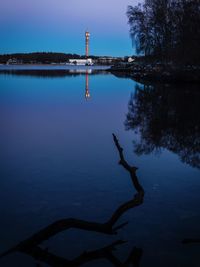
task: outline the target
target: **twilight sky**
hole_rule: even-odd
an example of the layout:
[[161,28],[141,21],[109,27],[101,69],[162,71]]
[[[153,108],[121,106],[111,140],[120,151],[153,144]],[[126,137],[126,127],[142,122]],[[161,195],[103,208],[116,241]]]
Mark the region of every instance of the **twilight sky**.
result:
[[134,53],[129,35],[129,27],[127,23],[126,11],[128,5],[136,5],[140,0],[0,0],[0,34],[1,38],[0,47],[0,54],[6,53],[21,52],[48,51],[84,54],[84,33],[87,28],[91,32],[90,53],[94,55],[109,55],[118,56],[130,55]]

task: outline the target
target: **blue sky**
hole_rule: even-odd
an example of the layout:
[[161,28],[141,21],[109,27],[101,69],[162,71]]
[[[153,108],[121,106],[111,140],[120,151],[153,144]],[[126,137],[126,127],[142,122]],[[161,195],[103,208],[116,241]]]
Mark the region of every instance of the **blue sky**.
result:
[[127,23],[126,11],[128,5],[133,5],[137,4],[138,0],[0,0],[0,34],[1,38],[0,53],[48,51],[84,54],[84,33],[87,28],[91,32],[90,53],[94,55],[106,55],[121,56],[134,54],[134,50],[129,35],[129,27]]

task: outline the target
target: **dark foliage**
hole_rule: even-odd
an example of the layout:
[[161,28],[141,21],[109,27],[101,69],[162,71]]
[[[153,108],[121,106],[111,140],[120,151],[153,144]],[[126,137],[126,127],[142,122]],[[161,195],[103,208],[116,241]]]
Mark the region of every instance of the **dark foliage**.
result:
[[200,42],[200,0],[145,0],[144,3],[134,7],[129,6],[127,11],[128,21],[130,28],[130,34],[136,44],[136,51],[147,56],[151,56],[164,61],[176,61],[186,64],[184,63],[200,64],[200,52],[199,48]]
[[[53,62],[56,63],[61,63],[68,62],[69,59],[74,58],[78,59],[85,58],[85,56],[74,54],[56,53],[52,52],[37,52],[33,53],[24,53],[8,54],[0,55],[0,61],[1,63],[5,63],[10,59],[15,59],[20,62],[20,61],[26,64],[27,63],[37,63],[48,64]],[[92,56],[91,56],[91,58],[96,58]]]

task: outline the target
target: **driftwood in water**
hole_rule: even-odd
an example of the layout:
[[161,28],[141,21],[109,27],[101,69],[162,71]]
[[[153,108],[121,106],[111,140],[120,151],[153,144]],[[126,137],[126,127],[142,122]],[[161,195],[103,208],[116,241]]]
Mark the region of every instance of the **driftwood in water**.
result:
[[21,251],[22,252],[33,257],[35,260],[43,262],[53,267],[77,267],[95,260],[104,259],[110,262],[114,266],[118,267],[127,266],[132,263],[132,266],[139,267],[141,258],[143,253],[143,250],[139,248],[134,247],[129,255],[127,259],[124,263],[119,260],[113,253],[114,250],[116,250],[116,247],[126,242],[119,240],[117,241],[111,244],[100,249],[95,250],[86,252],[84,252],[79,256],[72,260],[68,260],[65,258],[61,257],[49,252],[48,251],[37,246]]
[[[127,224],[127,222],[116,226],[116,224],[120,217],[129,209],[133,208],[142,204],[144,196],[144,192],[143,188],[139,182],[136,174],[137,168],[129,165],[125,159],[123,154],[123,150],[119,143],[117,138],[113,133],[113,139],[119,153],[120,159],[119,164],[123,166],[125,170],[129,172],[133,185],[137,192],[134,197],[134,198],[118,207],[108,220],[104,223],[91,222],[78,219],[71,218],[63,219],[57,221],[49,225],[33,235],[29,238],[21,242],[17,245],[4,253],[0,257],[5,256],[13,252],[18,251],[28,254],[39,260],[43,261],[49,264],[52,262],[53,266],[72,266],[78,266],[86,262],[86,259],[91,260],[93,259],[93,254],[95,259],[97,259],[99,254],[101,258],[108,254],[108,250],[113,250],[116,245],[123,243],[123,241],[118,241],[109,246],[94,252],[88,252],[83,254],[77,258],[72,261],[59,257],[40,248],[39,246],[42,242],[59,233],[60,232],[73,228],[102,233],[110,235],[117,234],[117,230],[118,230]],[[55,261],[57,265],[53,265]],[[135,252],[133,255],[135,256]],[[58,265],[58,261],[60,264]]]

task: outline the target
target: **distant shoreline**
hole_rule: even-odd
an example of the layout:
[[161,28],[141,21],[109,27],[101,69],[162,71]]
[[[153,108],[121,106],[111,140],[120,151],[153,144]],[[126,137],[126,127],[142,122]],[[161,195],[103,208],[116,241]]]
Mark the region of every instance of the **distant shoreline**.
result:
[[9,64],[11,65],[4,64],[0,64],[0,70],[28,70],[32,69],[37,70],[35,69],[42,70],[46,69],[49,70],[65,70],[78,69],[91,70],[89,69],[96,70],[106,70],[110,68],[112,66],[106,65],[94,65],[90,66],[80,65],[60,64],[32,64],[26,63],[28,64]]
[[108,69],[109,71],[110,66],[82,66],[62,65],[40,64],[27,64],[23,65],[0,65],[0,75],[10,75],[25,76],[46,77],[64,77],[68,76],[85,75],[86,75],[109,74]]
[[200,83],[200,66],[191,65],[183,66],[175,64],[152,63],[138,62],[140,63],[136,62],[131,64],[119,64],[111,67],[109,70],[111,73],[118,77],[123,77],[130,78],[134,80],[142,83],[149,82],[154,82],[177,83],[183,83],[185,82]]

